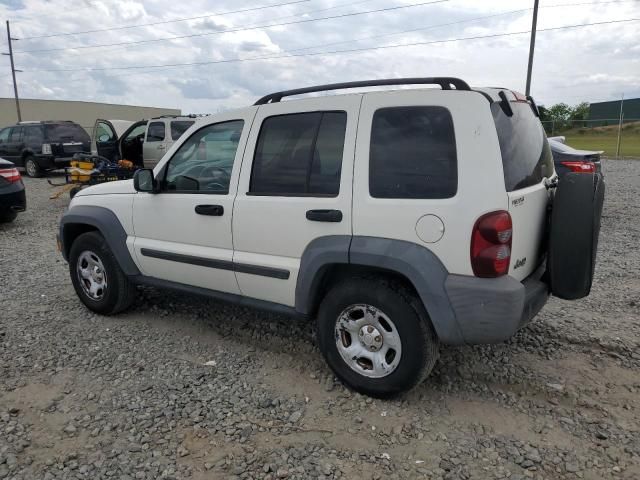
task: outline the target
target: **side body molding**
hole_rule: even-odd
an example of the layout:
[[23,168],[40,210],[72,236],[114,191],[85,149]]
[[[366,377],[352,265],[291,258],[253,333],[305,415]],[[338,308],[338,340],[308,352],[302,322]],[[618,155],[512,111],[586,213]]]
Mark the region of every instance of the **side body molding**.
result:
[[310,243],[302,257],[296,292],[296,310],[304,314],[309,314],[313,303],[313,296],[322,277],[323,270],[334,264],[347,264],[375,267],[391,271],[403,275],[412,283],[426,308],[440,340],[446,344],[465,344],[464,339],[445,288],[448,271],[436,256],[427,248],[414,243],[399,240],[360,236],[329,236],[319,238]]
[[82,228],[83,225],[88,225],[100,231],[112,251],[124,273],[128,275],[141,275],[130,254],[126,244],[127,235],[122,225],[114,212],[104,207],[88,205],[80,205],[67,210],[61,219],[59,229],[59,238],[61,242],[63,256],[67,261],[71,245],[71,240],[78,227]]

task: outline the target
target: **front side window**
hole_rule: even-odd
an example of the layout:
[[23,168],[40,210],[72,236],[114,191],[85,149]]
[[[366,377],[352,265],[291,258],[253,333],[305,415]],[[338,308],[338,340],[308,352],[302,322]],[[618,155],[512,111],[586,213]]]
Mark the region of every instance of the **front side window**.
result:
[[369,187],[371,196],[379,198],[437,199],[453,197],[457,190],[457,161],[455,140],[452,117],[447,108],[436,106],[414,106],[410,107],[396,107],[379,109],[374,113],[371,133]]
[[142,137],[143,139],[146,128],[146,124],[142,123],[144,124],[138,125],[139,126],[133,128],[127,135],[125,139],[125,141],[131,141],[137,137]]
[[8,142],[11,129],[10,128],[6,128],[2,130],[0,130],[0,142]]
[[171,121],[170,123],[171,133],[171,137],[173,141],[178,140],[185,131],[195,123],[194,121]]
[[107,124],[103,122],[98,122],[96,130],[96,138],[98,142],[103,143],[109,142],[114,140],[115,133],[111,127]]
[[207,126],[193,133],[179,148],[168,162],[164,184],[164,191],[187,192],[195,192],[217,194],[228,194],[230,180],[237,149],[244,124],[243,120],[235,120]]
[[339,187],[347,118],[346,112],[309,112],[276,116],[265,119],[262,125],[256,148],[251,178],[250,193],[257,195],[285,195],[336,196],[339,192]]
[[157,142],[164,141],[165,137],[165,126],[164,122],[150,122],[148,129],[146,142]]

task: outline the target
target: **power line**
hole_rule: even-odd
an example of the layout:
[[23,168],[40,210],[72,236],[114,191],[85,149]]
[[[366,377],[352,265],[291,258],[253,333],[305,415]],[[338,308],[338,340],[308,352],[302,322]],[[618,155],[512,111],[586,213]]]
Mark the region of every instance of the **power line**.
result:
[[[480,17],[433,25],[406,30],[357,38],[322,44],[320,45],[310,46],[287,50],[288,53],[336,45],[345,44],[366,40],[382,38],[432,29],[441,27],[461,24],[518,13],[526,12],[532,10],[532,8],[523,8]],[[554,8],[575,6],[594,5],[629,2],[638,3],[640,0],[611,0],[609,1],[583,2],[552,5],[542,5],[538,8]]]
[[[300,53],[290,55],[286,53],[268,56],[245,58],[236,58],[213,61],[180,63],[153,65],[138,65],[118,67],[79,68],[57,69],[42,69],[28,70],[24,72],[69,72],[82,71],[87,72],[117,70],[123,70],[167,68],[172,68],[190,66],[199,66],[230,63],[238,63],[250,61],[268,60],[299,57],[328,55],[399,48],[403,47],[418,46],[484,39],[529,34],[530,30],[511,32],[446,39],[371,47],[367,47],[321,52]],[[543,32],[563,30],[590,26],[625,23],[631,22],[640,21],[640,18],[614,20],[552,27],[536,30],[539,32]]]
[[[56,14],[49,14],[33,15],[29,13],[24,13],[21,15],[28,15],[28,17],[21,19],[16,20],[16,23],[22,23],[25,21],[29,21],[40,18],[47,17],[47,18],[63,16],[66,14],[70,13],[69,10],[64,10]],[[95,8],[95,5],[91,1],[87,0],[85,3],[90,3],[87,6],[78,8],[73,10],[73,13],[86,10],[91,8]],[[20,12],[17,13],[20,14]]]
[[27,40],[48,38],[64,36],[69,36],[110,31],[122,30],[150,26],[188,21],[218,16],[255,11],[289,5],[305,3],[312,0],[295,0],[282,3],[265,5],[261,6],[236,10],[184,18],[146,23],[126,26],[89,30],[74,32],[62,32],[51,34],[25,37],[21,37],[20,40]]
[[431,0],[431,1],[413,4],[396,6],[377,9],[316,18],[299,20],[258,26],[241,27],[202,33],[135,41],[113,43],[111,44],[98,44],[73,47],[45,49],[25,50],[16,51],[15,53],[32,53],[86,49],[152,43],[180,39],[207,36],[242,31],[254,30],[258,29],[307,23],[325,20],[337,19],[374,13],[385,12],[421,6],[447,2],[450,0]]

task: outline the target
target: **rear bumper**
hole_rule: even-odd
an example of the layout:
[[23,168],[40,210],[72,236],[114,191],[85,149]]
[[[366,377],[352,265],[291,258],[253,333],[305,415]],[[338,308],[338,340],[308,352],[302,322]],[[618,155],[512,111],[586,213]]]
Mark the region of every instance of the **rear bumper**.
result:
[[539,269],[522,282],[508,276],[492,279],[455,275],[449,275],[445,283],[445,289],[465,344],[481,344],[500,343],[510,338],[533,318],[545,304],[549,296],[549,286],[541,280],[545,267],[544,263]]
[[7,212],[11,211],[18,212],[26,211],[26,196],[24,187],[21,183],[20,185],[13,185],[0,189],[0,212]]

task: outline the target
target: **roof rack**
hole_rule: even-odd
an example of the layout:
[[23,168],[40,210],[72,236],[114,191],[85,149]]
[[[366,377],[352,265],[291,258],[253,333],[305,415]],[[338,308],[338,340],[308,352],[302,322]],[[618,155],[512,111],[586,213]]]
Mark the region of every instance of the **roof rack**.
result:
[[381,79],[338,83],[308,87],[277,92],[267,95],[259,99],[254,105],[260,105],[279,102],[285,97],[310,93],[326,91],[356,88],[380,86],[429,84],[440,85],[443,90],[450,90],[452,86],[457,90],[471,90],[470,86],[464,81],[460,79],[452,77],[417,77],[413,78]]

